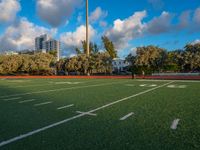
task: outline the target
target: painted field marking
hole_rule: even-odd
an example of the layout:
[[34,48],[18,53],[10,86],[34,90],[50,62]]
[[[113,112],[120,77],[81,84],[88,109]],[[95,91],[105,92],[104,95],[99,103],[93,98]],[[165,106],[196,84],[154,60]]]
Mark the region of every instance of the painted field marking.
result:
[[93,116],[97,116],[97,114],[92,113],[88,112],[76,111],[77,113],[87,115]]
[[30,80],[10,80],[7,82],[14,83],[19,83],[30,82]]
[[154,84],[142,84],[138,86],[142,87],[156,87],[158,85]]
[[55,82],[55,84],[70,84],[71,85],[76,84],[80,84],[82,82]]
[[175,119],[172,123],[170,128],[173,130],[176,130],[179,123],[180,119]]
[[35,87],[48,86],[50,84],[45,84],[41,85],[40,83],[40,85],[38,84],[36,85],[26,85],[22,86],[24,85],[20,86],[15,86],[15,88],[19,88],[28,87]]
[[179,88],[186,88],[188,86],[184,85],[179,85]]
[[71,104],[69,105],[68,105],[57,108],[57,110],[65,109],[66,108],[73,107],[74,105],[75,104]]
[[[51,82],[53,81],[49,82],[47,83],[49,84],[42,84],[44,85],[39,84],[33,85],[27,85],[15,86],[15,88],[19,88],[30,87],[39,87],[51,85],[55,83],[56,82]],[[82,83],[84,82],[79,82]],[[89,82],[88,80],[87,82]],[[58,85],[59,85],[59,84],[58,83]]]
[[[146,80],[148,79],[144,80],[146,79],[137,79],[134,81],[145,82],[165,82],[170,81],[168,80],[156,80],[152,79]],[[171,81],[183,83],[200,83],[200,81],[195,80],[197,81],[193,80],[170,80]]]
[[156,87],[158,85],[154,84],[151,84],[150,87]]
[[23,97],[17,97],[13,98],[3,99],[5,101],[9,101],[21,99]]
[[[42,87],[42,86],[48,86],[48,85],[56,84],[56,85],[60,85],[60,84],[68,84],[66,82],[63,82],[61,83],[61,82],[50,82],[48,84],[43,84],[43,85],[40,84],[36,84],[36,85],[22,85],[22,86],[15,86],[15,88],[23,88],[23,87]],[[74,86],[75,84],[78,84],[83,82],[74,82]],[[68,82],[69,83],[69,82]],[[60,84],[59,83],[60,83]]]
[[171,88],[175,88],[175,85],[169,85],[166,87]]
[[136,85],[132,84],[125,84],[125,86],[129,86],[132,87]]
[[84,88],[95,87],[109,85],[121,83],[128,82],[130,81],[124,81],[122,82],[118,82],[106,83],[98,84],[90,85],[74,87],[63,88],[50,90],[38,91],[34,92],[30,92],[18,94],[9,95],[5,96],[1,96],[0,98],[7,98],[17,96],[21,96],[34,94],[38,94],[52,92],[63,91],[68,90],[79,89]]
[[142,84],[139,86],[144,87],[146,86],[146,84]]
[[159,86],[152,88],[136,94],[126,97],[122,99],[117,100],[113,102],[107,104],[92,110],[88,111],[87,114],[86,113],[82,113],[71,117],[55,123],[51,124],[35,130],[31,131],[27,133],[23,134],[20,135],[7,140],[3,141],[0,142],[0,147],[2,147],[4,146],[12,143],[26,138],[41,132],[49,129],[63,124],[76,119],[79,118],[80,118],[86,115],[89,113],[93,113],[99,110],[101,110],[113,105],[130,99],[136,97],[150,92],[158,89],[168,85],[174,82],[172,81],[173,82],[169,82]]
[[125,120],[135,114],[133,113],[135,112],[132,112],[128,114],[119,119],[121,121]]
[[169,85],[166,87],[171,88],[179,88],[183,89],[187,87],[186,85]]
[[31,102],[36,101],[36,99],[29,99],[31,100],[26,100],[20,101],[17,103],[21,104]]
[[34,104],[35,107],[46,105],[54,102],[50,101],[48,102],[41,103],[37,104]]

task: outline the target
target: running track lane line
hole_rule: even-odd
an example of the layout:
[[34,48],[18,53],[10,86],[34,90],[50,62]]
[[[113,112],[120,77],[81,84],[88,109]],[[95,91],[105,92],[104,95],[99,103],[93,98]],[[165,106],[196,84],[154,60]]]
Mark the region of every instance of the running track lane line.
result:
[[[87,115],[86,113],[82,113],[83,114],[76,115],[72,117],[66,119],[49,125],[32,131],[27,133],[23,134],[20,135],[7,140],[3,141],[0,142],[0,147],[3,147],[4,146],[12,143],[26,138],[41,132],[49,129],[60,125],[65,123]],[[107,104],[92,110],[88,111],[87,113],[93,113],[99,110],[106,108],[110,106],[127,100],[144,94],[147,93],[148,93],[157,89],[161,88],[174,82],[174,81],[170,82],[169,82],[165,84],[161,85],[157,87],[152,88],[136,94],[124,98]]]
[[54,92],[68,90],[77,89],[91,87],[96,87],[100,86],[109,85],[121,83],[125,83],[130,81],[125,81],[123,82],[119,82],[105,83],[90,85],[74,87],[63,88],[50,90],[37,91],[35,92],[30,92],[18,94],[9,95],[5,96],[1,96],[0,98],[7,98],[17,96],[21,96],[35,94],[39,94],[43,93]]

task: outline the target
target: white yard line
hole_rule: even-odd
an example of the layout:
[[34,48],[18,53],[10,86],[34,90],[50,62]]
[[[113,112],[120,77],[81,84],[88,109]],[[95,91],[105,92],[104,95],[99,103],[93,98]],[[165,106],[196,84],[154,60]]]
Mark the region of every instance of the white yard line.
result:
[[152,84],[148,87],[156,87],[158,85],[154,84]]
[[[52,81],[51,82],[48,82],[48,84],[43,84],[43,85],[40,84],[35,84],[35,85],[22,85],[21,86],[19,85],[19,86],[15,86],[15,88],[24,88],[24,87],[42,87],[43,86],[51,85],[52,87],[53,85],[57,85],[57,84],[55,84],[56,82],[52,82]],[[76,85],[77,83],[86,83],[86,82],[76,82]],[[86,81],[89,82],[89,81]],[[91,82],[91,81],[90,82]],[[58,85],[59,85],[59,84]]]
[[182,89],[187,88],[187,85],[180,85],[177,87],[182,88],[184,88]]
[[166,87],[170,88],[174,88],[179,89],[177,88],[182,89],[183,89],[187,87],[187,85],[169,85]]
[[92,110],[88,111],[87,114],[86,113],[82,113],[66,119],[49,125],[32,131],[27,133],[23,134],[20,135],[7,140],[0,142],[0,147],[4,146],[9,144],[31,136],[41,132],[49,129],[60,125],[70,121],[74,120],[78,118],[80,118],[86,115],[89,113],[93,113],[97,111],[108,107],[113,105],[127,100],[150,92],[156,90],[165,86],[174,82],[168,82],[168,83],[152,88],[136,94],[132,95],[128,97],[123,98],[113,102],[107,104]]
[[174,130],[176,130],[179,122],[180,120],[181,119],[175,119],[172,123],[171,125],[171,129]]
[[109,85],[115,84],[129,82],[127,81],[123,82],[119,82],[105,83],[91,85],[81,86],[70,87],[57,89],[47,90],[42,91],[30,92],[18,94],[9,95],[5,96],[1,96],[0,98],[7,98],[15,96],[21,96],[35,94],[39,94],[43,93],[54,92],[68,90],[78,89],[91,87],[95,87]]
[[46,105],[54,102],[50,101],[50,102],[46,102],[37,104],[34,104],[35,107]]
[[71,104],[69,105],[68,105],[57,108],[57,110],[61,110],[67,108],[75,106],[73,105],[75,104]]
[[36,85],[27,85],[15,86],[15,88],[19,88],[30,87],[39,87],[51,85],[52,84],[45,84],[41,85],[40,83],[40,85],[38,84]]
[[87,115],[93,116],[97,116],[97,114],[92,113],[88,112],[76,111],[77,113]]
[[32,80],[8,80],[9,83],[19,83],[30,82]]
[[119,119],[121,121],[125,120],[135,114],[132,112],[128,114]]
[[5,101],[9,101],[21,99],[21,97],[16,97],[12,98],[2,99]]
[[17,103],[21,103],[20,104],[31,102],[36,101],[36,99],[32,99],[28,100],[24,100]]
[[58,84],[67,84],[71,85],[83,83],[81,82],[55,82],[56,86]]
[[175,88],[177,86],[173,85],[169,85],[166,87],[171,88]]
[[200,81],[198,80],[160,80],[148,79],[150,80],[144,79],[137,79],[134,81],[147,82],[164,82],[171,81],[185,83],[200,83]]
[[147,86],[147,84],[142,84],[139,86],[143,87]]

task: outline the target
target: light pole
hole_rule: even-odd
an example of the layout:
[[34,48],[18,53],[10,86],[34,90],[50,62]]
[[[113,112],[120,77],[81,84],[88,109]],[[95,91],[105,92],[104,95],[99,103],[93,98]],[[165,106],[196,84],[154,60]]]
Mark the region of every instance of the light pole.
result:
[[88,5],[88,0],[86,0],[86,49],[87,49],[86,54],[89,58],[90,55],[89,46],[89,21],[88,14],[89,16]]

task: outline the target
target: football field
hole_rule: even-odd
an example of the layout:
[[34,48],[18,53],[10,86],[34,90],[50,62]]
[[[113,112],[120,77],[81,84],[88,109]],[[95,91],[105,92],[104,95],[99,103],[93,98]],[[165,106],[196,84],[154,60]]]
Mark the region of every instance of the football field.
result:
[[111,79],[0,79],[0,150],[200,150],[200,81],[154,80]]

